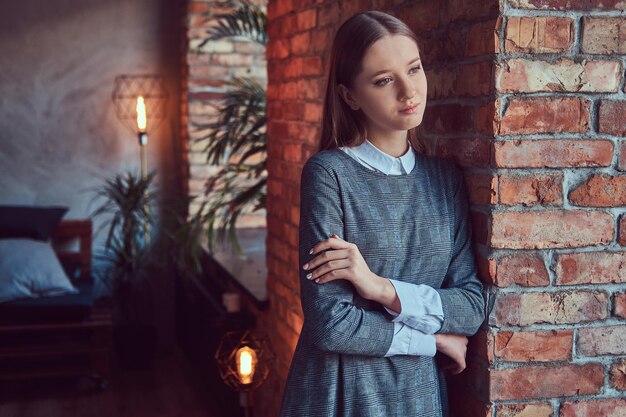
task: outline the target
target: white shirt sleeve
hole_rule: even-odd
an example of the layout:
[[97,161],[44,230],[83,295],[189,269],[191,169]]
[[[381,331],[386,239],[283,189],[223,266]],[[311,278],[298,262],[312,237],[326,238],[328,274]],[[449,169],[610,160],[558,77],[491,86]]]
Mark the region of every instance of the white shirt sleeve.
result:
[[418,330],[416,330],[400,322],[394,322],[394,335],[389,349],[385,356],[386,357],[397,355],[427,356],[434,357],[436,353],[436,343],[435,336],[431,334],[426,334]]
[[394,287],[399,298],[401,306],[401,311],[399,314],[386,307],[385,308],[387,312],[394,316],[393,323],[399,322],[429,335],[435,334],[441,327],[444,318],[441,298],[435,289],[429,286],[420,284],[414,284],[396,280],[390,279],[390,281]]

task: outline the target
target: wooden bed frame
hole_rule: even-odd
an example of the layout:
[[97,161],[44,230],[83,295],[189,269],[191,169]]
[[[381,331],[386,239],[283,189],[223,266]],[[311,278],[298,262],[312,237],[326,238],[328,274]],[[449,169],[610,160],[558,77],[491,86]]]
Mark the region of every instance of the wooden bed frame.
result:
[[[6,341],[0,344],[0,382],[33,379],[62,377],[89,376],[96,381],[100,389],[106,388],[110,367],[110,353],[112,345],[112,324],[111,309],[107,302],[96,302],[89,315],[85,320],[70,322],[0,324],[0,340]],[[91,271],[92,222],[88,220],[63,220],[52,236],[52,244],[60,260],[71,260],[80,264],[80,275],[73,282],[92,282]],[[75,246],[78,239],[78,251],[67,248]],[[8,372],[3,364],[11,364],[11,368]]]

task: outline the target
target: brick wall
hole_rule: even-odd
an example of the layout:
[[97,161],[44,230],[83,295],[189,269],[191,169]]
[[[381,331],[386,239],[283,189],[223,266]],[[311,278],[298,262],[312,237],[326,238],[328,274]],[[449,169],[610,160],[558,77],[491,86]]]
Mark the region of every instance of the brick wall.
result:
[[[476,251],[481,278],[491,285],[493,309],[488,325],[471,340],[467,371],[450,381],[455,416],[607,416],[626,404],[623,398],[626,387],[626,272],[624,250],[626,243],[626,179],[626,129],[624,85],[624,3],[616,0],[486,0],[354,1],[271,0],[268,5],[270,41],[266,50],[268,77],[268,149],[267,250],[269,311],[257,311],[260,329],[270,336],[277,358],[275,369],[266,384],[255,394],[255,415],[276,417],[287,372],[302,323],[298,281],[299,178],[302,166],[316,149],[319,139],[324,79],[332,37],[339,24],[355,12],[368,9],[381,9],[403,18],[419,36],[429,84],[429,101],[422,133],[430,152],[455,161],[464,168],[470,194]],[[187,108],[189,139],[197,138],[212,110],[209,104],[220,96],[224,78],[264,62],[249,56],[249,46],[216,44],[201,52],[195,46],[215,13],[232,5],[214,0],[188,3],[189,68],[183,109]],[[191,193],[198,190],[211,168],[204,167],[192,144],[189,152]]]
[[468,371],[451,381],[455,416],[557,416],[608,415],[624,404],[626,339],[626,269],[624,265],[626,180],[619,172],[626,170],[624,72],[624,4],[616,1],[513,0],[472,2],[459,0],[403,2],[379,1],[366,3],[327,1],[321,4],[296,0],[269,2],[270,42],[268,46],[269,181],[268,186],[268,286],[272,308],[264,322],[277,347],[277,370],[257,402],[261,415],[276,416],[282,386],[302,322],[298,293],[297,236],[300,168],[317,147],[325,71],[332,37],[339,24],[356,11],[377,7],[403,18],[420,36],[429,85],[429,99],[423,134],[432,153],[452,159],[464,167],[471,198],[476,247],[481,275],[492,287],[493,310],[489,324],[471,342]]
[[[200,46],[211,26],[216,23],[216,15],[228,13],[235,9],[237,2],[224,0],[205,0],[201,1],[183,1],[186,10],[184,24],[187,29],[184,44],[183,66],[185,73],[183,79],[183,137],[187,147],[185,164],[188,168],[188,182],[186,186],[192,196],[203,192],[206,181],[220,169],[206,163],[206,155],[203,151],[206,146],[206,141],[196,141],[208,134],[207,124],[215,120],[216,108],[225,91],[225,82],[233,77],[242,77],[251,78],[263,85],[267,83],[265,52],[265,47],[244,39],[225,39],[209,42],[203,46]],[[260,210],[252,214],[243,214],[237,223],[237,227],[262,227],[266,226],[264,210]],[[260,0],[250,2],[263,6],[265,1]],[[190,208],[191,213],[196,211],[199,202]],[[247,180],[243,179],[241,184],[245,184]]]
[[486,220],[490,232],[484,244],[492,249],[482,262],[495,289],[495,304],[489,329],[485,335],[489,385],[488,398],[494,405],[490,411],[497,416],[614,416],[624,412],[626,333],[623,305],[626,276],[624,217],[626,197],[622,138],[626,132],[624,84],[624,56],[626,48],[622,33],[626,28],[623,1],[510,0],[504,3],[498,40],[501,53],[497,55],[495,77],[497,101],[494,122],[495,137],[490,176],[485,182],[490,187],[491,209]]

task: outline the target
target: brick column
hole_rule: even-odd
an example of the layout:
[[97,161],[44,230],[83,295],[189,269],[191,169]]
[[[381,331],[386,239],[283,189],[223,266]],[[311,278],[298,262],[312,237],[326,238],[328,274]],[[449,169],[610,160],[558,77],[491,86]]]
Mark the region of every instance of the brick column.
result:
[[623,73],[626,48],[621,35],[626,28],[623,11],[626,7],[618,2],[539,0],[509,0],[504,3],[495,78],[498,98],[494,123],[495,138],[490,183],[492,206],[488,216],[489,232],[486,243],[491,250],[484,263],[495,289],[495,304],[486,338],[489,383],[488,398],[494,405],[489,411],[498,416],[608,416],[624,410],[626,335],[623,306],[626,275],[623,222],[626,193],[622,147],[626,126]]

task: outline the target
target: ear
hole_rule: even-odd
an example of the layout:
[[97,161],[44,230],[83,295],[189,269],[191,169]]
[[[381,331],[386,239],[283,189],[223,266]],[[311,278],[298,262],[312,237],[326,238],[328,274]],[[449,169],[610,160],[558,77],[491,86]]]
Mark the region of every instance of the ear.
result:
[[338,90],[339,94],[341,97],[346,103],[346,104],[354,110],[358,110],[360,106],[358,104],[350,91],[345,85],[341,84],[338,85]]

